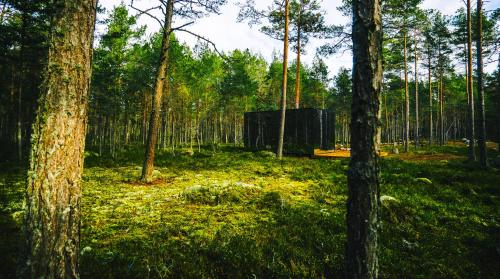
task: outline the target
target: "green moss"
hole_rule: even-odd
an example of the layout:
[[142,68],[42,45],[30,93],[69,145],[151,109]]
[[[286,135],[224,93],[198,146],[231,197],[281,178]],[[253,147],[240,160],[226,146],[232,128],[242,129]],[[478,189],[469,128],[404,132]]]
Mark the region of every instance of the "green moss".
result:
[[[151,185],[139,182],[143,152],[136,148],[120,154],[113,160],[87,151],[84,176],[82,206],[81,277],[90,277],[100,274],[104,278],[140,278],[147,277],[191,278],[242,277],[275,278],[334,278],[343,276],[345,232],[345,205],[347,197],[346,160],[317,160],[295,157],[279,161],[260,153],[254,153],[228,146],[220,146],[217,153],[211,148],[190,154],[159,152],[156,158],[157,178]],[[403,155],[382,160],[382,198],[379,262],[381,278],[398,278],[407,275],[424,278],[445,278],[496,277],[499,273],[500,228],[499,171],[485,170],[463,163],[460,159],[420,161]],[[24,178],[21,171],[0,172],[0,261],[3,274],[12,275],[15,264],[21,232],[19,228],[24,194]],[[464,150],[454,147],[418,150],[415,156],[466,154]]]

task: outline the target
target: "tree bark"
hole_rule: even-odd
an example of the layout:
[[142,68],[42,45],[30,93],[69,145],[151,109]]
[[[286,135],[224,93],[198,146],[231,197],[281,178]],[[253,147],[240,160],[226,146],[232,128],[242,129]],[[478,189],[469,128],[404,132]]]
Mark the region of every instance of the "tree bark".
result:
[[283,73],[282,90],[281,107],[280,126],[278,143],[277,152],[277,158],[281,161],[283,153],[284,137],[285,124],[286,112],[286,100],[287,80],[288,58],[288,44],[289,44],[288,40],[289,36],[288,32],[289,26],[289,0],[285,0],[285,28],[284,32],[283,67]]
[[477,81],[478,107],[478,125],[479,123],[478,132],[479,161],[482,167],[487,167],[488,164],[487,159],[486,136],[485,111],[485,106],[483,84],[483,66],[482,39],[483,41],[482,32],[482,0],[477,0],[477,38],[476,42],[477,68]]
[[472,74],[473,70],[472,61],[472,50],[471,21],[471,0],[467,0],[467,47],[468,77],[467,85],[468,97],[469,104],[468,105],[468,135],[469,139],[468,154],[468,159],[475,162],[476,158],[474,148],[475,142],[474,144],[475,138],[474,107],[473,84]]
[[429,53],[428,60],[428,73],[429,93],[429,145],[432,145],[433,141],[433,114],[432,110],[433,108],[432,79],[432,75],[431,70],[432,72],[431,59],[430,48],[430,44],[428,44],[428,49]]
[[415,74],[415,136],[414,134],[415,142],[415,147],[418,148],[419,146],[419,102],[418,81],[418,55],[417,40],[417,36],[415,31],[414,38],[414,44],[415,42],[414,50],[414,54],[415,58],[414,62]]
[[388,113],[387,100],[387,93],[388,92],[384,93],[384,106],[385,120],[385,124],[386,132],[385,130],[386,136],[386,143],[390,143],[390,134],[389,123],[390,125]]
[[17,147],[18,159],[21,164],[23,161],[23,144],[22,131],[23,129],[22,120],[22,76],[23,66],[21,66],[20,77],[20,81],[18,90],[17,119],[17,136],[16,134]]
[[23,270],[27,278],[79,278],[78,268],[80,216],[81,176],[83,169],[84,150],[87,115],[87,104],[91,74],[92,43],[93,39],[96,7],[96,0],[77,1],[59,0],[55,6],[59,8],[54,17],[49,48],[49,58],[42,93],[39,102],[39,110],[34,123],[27,184],[26,216],[25,220],[27,236],[26,265]]
[[21,28],[20,33],[21,39],[20,50],[18,56],[18,64],[19,62],[18,71],[18,95],[17,110],[16,129],[16,133],[17,155],[19,161],[22,165],[23,159],[22,127],[22,103],[23,87],[25,80],[25,60],[24,56],[27,42],[27,34],[26,36],[28,25],[28,15],[26,11],[23,11],[21,15]]
[[408,77],[408,73],[407,52],[407,33],[405,30],[403,35],[404,37],[404,68],[405,90],[405,122],[404,143],[404,151],[407,152],[409,151],[410,129],[410,102],[409,98]]
[[143,92],[142,107],[142,119],[141,124],[142,122],[141,129],[141,140],[144,145],[146,142],[147,134],[147,127],[146,129],[147,123],[147,105],[148,101],[147,94],[146,92]]
[[129,104],[128,100],[125,100],[124,122],[124,144],[127,146],[129,144],[130,138],[130,121],[129,110],[130,112]]
[[165,15],[165,24],[163,32],[162,45],[159,66],[155,84],[149,128],[146,145],[145,156],[143,164],[141,180],[147,182],[151,182],[154,168],[155,147],[156,146],[160,121],[160,113],[162,105],[164,87],[169,61],[169,55],[168,51],[170,43],[171,23],[172,25],[173,8],[174,0],[167,0],[167,9]]
[[377,127],[379,123],[378,115],[382,76],[382,29],[380,0],[353,0],[353,26],[352,30],[353,48],[353,91],[351,117],[351,157],[349,166],[348,177],[349,194],[347,204],[347,229],[346,278],[378,278],[377,242],[379,217],[379,160],[377,152]]
[[[301,41],[300,22],[298,27],[297,42],[297,60],[296,71],[295,92],[295,108],[299,110],[300,104],[300,78],[301,64],[300,59],[301,51],[301,47],[300,45]],[[299,15],[299,23],[300,21],[300,13]]]
[[442,147],[445,143],[445,139],[444,118],[444,97],[443,76],[443,69],[441,69],[439,84],[439,135],[439,143]]
[[498,100],[497,107],[497,119],[498,117],[497,126],[497,139],[498,143],[497,150],[498,151],[500,152],[500,52],[499,54],[497,72],[497,79],[496,88],[497,102]]

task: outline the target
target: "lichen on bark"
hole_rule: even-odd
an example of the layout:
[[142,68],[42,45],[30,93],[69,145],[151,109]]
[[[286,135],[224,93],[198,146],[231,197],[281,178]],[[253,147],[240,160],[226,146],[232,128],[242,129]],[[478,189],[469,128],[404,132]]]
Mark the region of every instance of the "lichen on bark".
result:
[[25,222],[26,242],[25,258],[22,262],[21,276],[32,278],[79,278],[78,261],[80,218],[81,175],[83,170],[83,155],[87,116],[87,103],[91,72],[92,46],[96,7],[96,0],[75,1],[59,0],[54,3],[53,27],[50,38],[48,61],[40,97],[37,115],[33,126],[32,143],[27,181],[26,212]]

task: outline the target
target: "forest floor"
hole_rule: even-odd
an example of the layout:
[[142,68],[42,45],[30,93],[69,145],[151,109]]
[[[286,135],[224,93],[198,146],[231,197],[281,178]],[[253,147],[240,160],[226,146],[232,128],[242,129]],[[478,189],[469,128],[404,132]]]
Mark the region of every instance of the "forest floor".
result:
[[[138,183],[143,150],[131,150],[112,160],[87,151],[83,183],[81,243],[81,278],[250,278],[301,278],[342,277],[344,257],[348,159],[313,159],[305,157],[288,157],[280,162],[269,152],[247,153],[244,149],[226,146],[214,153],[208,150],[189,154],[162,152],[156,158],[156,180],[151,184]],[[500,170],[493,168],[482,170],[475,164],[465,163],[466,147],[455,145],[389,156],[381,160],[381,216],[379,260],[381,278],[500,278]],[[0,165],[0,277],[13,278],[22,234],[20,229],[24,191],[24,170]],[[490,151],[492,157],[499,154]]]

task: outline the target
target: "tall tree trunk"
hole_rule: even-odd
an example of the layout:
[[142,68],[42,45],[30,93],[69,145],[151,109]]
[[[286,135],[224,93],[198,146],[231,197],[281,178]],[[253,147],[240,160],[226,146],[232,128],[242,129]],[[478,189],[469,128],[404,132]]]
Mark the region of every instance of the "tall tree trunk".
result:
[[21,39],[20,48],[18,58],[19,67],[18,68],[18,91],[16,129],[17,156],[20,163],[22,163],[23,154],[22,146],[23,148],[22,139],[22,99],[23,87],[25,80],[25,63],[24,59],[25,49],[26,44],[28,44],[26,35],[28,26],[28,16],[27,12],[23,11],[21,15],[21,29],[20,33]]
[[23,73],[22,75],[23,67],[24,66],[21,66],[20,77],[20,81],[18,89],[17,119],[17,134],[16,138],[17,142],[17,146],[18,158],[19,162],[23,162],[23,154],[22,149],[23,149],[22,128],[22,79]]
[[409,151],[410,129],[410,102],[409,98],[408,77],[408,73],[407,52],[407,31],[405,30],[403,35],[404,37],[404,65],[405,93],[405,123],[404,142],[404,151],[407,152]]
[[414,50],[414,54],[415,58],[414,62],[415,74],[415,122],[415,147],[418,148],[419,146],[419,94],[418,90],[419,86],[418,77],[418,60],[417,35],[415,31],[414,38],[414,44],[415,42]]
[[439,124],[440,132],[440,136],[439,140],[441,146],[444,145],[445,141],[445,137],[444,118],[444,96],[443,77],[443,69],[441,69],[439,84],[439,111],[439,119],[440,123]]
[[[466,87],[467,105],[466,126],[466,133],[465,138],[469,137],[468,132],[469,134],[468,117],[468,111],[470,103],[469,86],[469,79],[468,68],[469,66],[467,60],[465,62],[465,75]],[[468,55],[467,44],[465,44],[465,58]]]
[[162,121],[161,129],[162,133],[161,138],[161,144],[160,144],[162,149],[166,149],[168,136],[168,125],[169,107],[168,98],[169,100],[170,92],[171,88],[170,83],[168,78],[167,77],[164,85],[165,87],[165,92],[166,94],[163,99],[162,110],[162,116],[161,123]]
[[386,143],[389,143],[390,141],[390,134],[389,123],[390,125],[388,113],[387,100],[387,93],[388,92],[384,93],[384,108],[386,127],[385,126],[386,130],[385,132],[386,134]]
[[482,0],[477,0],[477,38],[476,42],[477,60],[477,80],[478,108],[478,117],[479,115],[478,124],[479,124],[478,131],[479,161],[482,167],[487,167],[488,164],[487,159],[486,136],[485,111],[485,106],[483,84],[483,69],[482,36]]
[[[301,40],[301,36],[300,23],[299,23],[297,37],[297,61],[296,70],[295,91],[295,107],[297,110],[300,106],[300,85],[301,81],[300,80],[301,62],[300,57],[301,59],[301,44],[300,46]],[[300,13],[299,15],[299,20],[300,22]]]
[[154,168],[155,147],[157,142],[159,125],[160,123],[160,114],[163,97],[162,99],[163,94],[168,65],[169,63],[169,55],[168,51],[169,49],[174,0],[167,0],[167,9],[165,15],[165,20],[162,40],[162,44],[158,72],[156,77],[149,128],[146,145],[145,156],[143,164],[141,180],[147,182],[151,181]]
[[141,124],[142,122],[141,129],[141,139],[143,144],[147,143],[146,142],[147,134],[147,110],[147,105],[148,101],[147,94],[146,92],[143,92],[142,109],[142,119]]
[[497,71],[497,75],[496,92],[497,98],[498,104],[497,102],[497,107],[496,112],[497,110],[497,119],[498,117],[497,124],[497,138],[498,144],[497,149],[500,153],[500,52],[499,54]]
[[[7,113],[8,121],[7,133],[6,133],[9,144],[12,143],[13,145],[16,141],[16,125],[17,121],[14,120],[15,108],[16,107],[12,107],[10,111]],[[13,105],[15,101],[16,80],[16,74],[18,70],[14,62],[11,65],[11,75],[9,103]]]
[[287,80],[288,58],[288,48],[289,40],[288,42],[289,34],[289,0],[285,0],[285,28],[284,32],[283,67],[283,73],[282,90],[281,107],[280,126],[278,143],[277,152],[277,158],[281,160],[283,155],[284,135],[285,128],[286,108],[286,100]]
[[103,126],[103,118],[101,113],[99,113],[98,120],[98,134],[99,140],[98,138],[99,144],[99,156],[102,156],[103,141],[104,137]]
[[475,152],[474,150],[475,142],[474,144],[475,139],[474,106],[473,87],[473,83],[472,74],[473,70],[472,61],[472,51],[471,18],[471,0],[467,0],[467,48],[468,76],[467,84],[468,98],[468,133],[469,141],[468,152],[468,156],[469,160],[474,161],[476,160]]
[[377,138],[378,115],[382,76],[382,30],[380,0],[353,0],[353,25],[352,29],[353,49],[353,91],[351,117],[351,158],[349,166],[348,177],[349,194],[347,204],[347,238],[346,261],[346,273],[348,278],[377,278],[378,274],[377,246],[379,215],[379,164]]
[[430,44],[428,44],[428,54],[429,52],[428,61],[428,70],[429,100],[429,145],[432,145],[433,141],[433,108],[432,79],[432,72],[431,59],[430,48]]
[[130,121],[128,104],[127,103],[124,114],[124,144],[127,145],[129,144],[130,136]]
[[39,101],[39,111],[34,122],[27,185],[26,215],[27,249],[27,259],[24,271],[27,277],[36,278],[79,278],[78,268],[80,216],[81,176],[83,169],[84,150],[87,115],[87,104],[91,72],[92,44],[94,29],[96,6],[96,0],[76,1],[58,0],[54,6],[59,8],[54,17],[49,49],[49,57],[42,94]]

